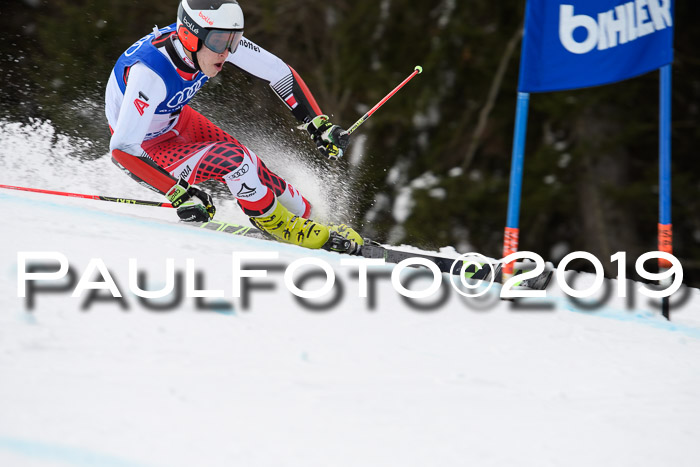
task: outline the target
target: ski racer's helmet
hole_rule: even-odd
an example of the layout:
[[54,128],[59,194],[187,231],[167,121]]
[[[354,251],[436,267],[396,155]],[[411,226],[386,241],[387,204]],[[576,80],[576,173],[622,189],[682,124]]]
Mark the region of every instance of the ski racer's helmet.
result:
[[196,52],[201,49],[203,45],[216,53],[222,53],[228,48],[232,54],[236,49],[243,35],[244,19],[243,12],[237,1],[233,0],[182,0],[178,9],[177,30],[178,38],[185,48],[191,52]]

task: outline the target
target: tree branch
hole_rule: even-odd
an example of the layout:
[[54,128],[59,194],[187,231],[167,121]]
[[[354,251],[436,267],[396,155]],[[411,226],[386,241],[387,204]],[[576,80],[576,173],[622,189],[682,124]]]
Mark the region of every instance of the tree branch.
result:
[[490,114],[493,109],[505,76],[510,61],[523,35],[523,25],[520,25],[509,41],[502,56],[496,73],[492,82],[486,102],[479,115],[478,122],[473,134],[462,165],[462,169],[466,172],[473,160],[475,154],[479,147],[489,119]]

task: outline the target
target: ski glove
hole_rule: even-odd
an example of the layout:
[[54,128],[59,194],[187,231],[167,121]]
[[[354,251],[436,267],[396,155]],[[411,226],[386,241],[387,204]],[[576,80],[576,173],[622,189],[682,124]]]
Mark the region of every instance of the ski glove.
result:
[[339,126],[331,124],[327,115],[317,115],[310,122],[300,126],[300,128],[307,130],[316,144],[318,150],[326,157],[331,160],[337,160],[341,158],[349,143],[349,134]]
[[178,181],[165,195],[177,211],[177,213],[181,220],[188,222],[207,222],[214,218],[216,210],[212,198],[209,194],[198,188],[189,184],[185,179],[181,178]]

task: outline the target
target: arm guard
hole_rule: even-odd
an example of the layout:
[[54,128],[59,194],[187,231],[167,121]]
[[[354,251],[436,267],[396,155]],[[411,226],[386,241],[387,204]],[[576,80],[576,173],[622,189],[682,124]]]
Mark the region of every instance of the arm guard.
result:
[[178,181],[158,165],[144,152],[141,157],[134,156],[118,149],[112,150],[112,161],[123,170],[132,178],[142,185],[159,193],[164,195],[169,189],[175,185]]

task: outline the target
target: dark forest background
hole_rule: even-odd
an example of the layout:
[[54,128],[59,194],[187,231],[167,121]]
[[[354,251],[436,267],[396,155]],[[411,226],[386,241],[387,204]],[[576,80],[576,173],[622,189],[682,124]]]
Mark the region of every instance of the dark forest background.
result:
[[[354,224],[378,240],[412,244],[426,248],[453,245],[500,257],[506,212],[524,0],[370,0],[364,1],[240,0],[246,17],[246,36],[285,60],[301,74],[332,121],[348,127],[419,64],[426,70],[357,131],[363,142],[361,171],[344,159],[333,170],[347,173],[355,187]],[[656,249],[658,209],[658,72],[622,83],[590,89],[531,96],[521,218],[521,250],[535,251],[554,263],[569,251],[584,250],[594,254],[604,262],[617,251],[627,251],[631,264],[640,253]],[[60,132],[94,140],[97,157],[107,153],[109,137],[103,110],[104,87],[116,57],[156,25],[164,26],[176,20],[177,0],[4,0],[0,9],[0,69],[3,78],[0,100],[1,117],[9,120],[50,119]],[[673,107],[673,199],[674,253],[682,260],[688,283],[700,284],[700,165],[697,159],[700,140],[700,53],[699,2],[676,1]],[[195,107],[219,102],[207,114],[236,136],[236,122],[257,120],[271,132],[286,136],[297,123],[265,85],[230,67],[193,101]],[[395,219],[395,203],[408,187],[412,187],[413,208],[407,218]],[[310,157],[317,157],[313,145],[304,139]],[[224,104],[219,97],[233,93],[236,99]]]

